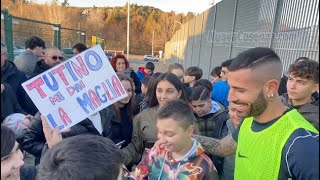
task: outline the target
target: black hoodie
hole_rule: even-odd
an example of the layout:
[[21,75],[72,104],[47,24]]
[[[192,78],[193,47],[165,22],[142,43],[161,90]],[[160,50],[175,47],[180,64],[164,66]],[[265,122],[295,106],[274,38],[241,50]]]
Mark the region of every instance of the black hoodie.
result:
[[6,83],[10,85],[18,101],[21,106],[26,112],[30,114],[30,113],[28,110],[28,103],[26,103],[26,100],[28,96],[21,85],[21,84],[27,80],[27,78],[25,74],[22,71],[18,70],[18,69],[14,63],[10,61],[6,61],[1,69],[1,83]]
[[41,60],[37,62],[33,73],[33,77],[38,75],[42,73],[51,68],[50,66],[46,64],[44,60]]

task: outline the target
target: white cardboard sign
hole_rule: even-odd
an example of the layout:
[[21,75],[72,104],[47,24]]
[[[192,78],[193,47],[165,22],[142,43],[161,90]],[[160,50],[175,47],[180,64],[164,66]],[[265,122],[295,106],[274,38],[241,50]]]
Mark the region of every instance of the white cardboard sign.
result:
[[61,132],[62,131],[67,128],[69,128],[85,119],[93,114],[122,99],[127,97],[127,93],[99,44],[46,71],[39,75],[23,83],[22,86],[35,104],[42,115],[46,116],[49,124],[52,128],[58,126]]

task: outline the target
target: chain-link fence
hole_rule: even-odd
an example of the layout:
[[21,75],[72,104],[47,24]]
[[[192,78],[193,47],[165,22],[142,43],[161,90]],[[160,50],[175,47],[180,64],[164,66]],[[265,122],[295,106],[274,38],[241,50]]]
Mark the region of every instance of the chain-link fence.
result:
[[7,47],[9,56],[9,60],[13,60],[15,56],[19,55],[23,51],[25,50],[25,41],[32,36],[37,36],[44,40],[47,47],[55,46],[59,48],[71,48],[75,44],[80,42],[85,44],[86,35],[85,31],[74,29],[70,29],[61,27],[60,24],[56,24],[45,22],[29,19],[13,16],[9,14],[7,10],[1,10],[1,42],[5,42]]
[[62,26],[61,31],[61,48],[72,48],[73,45],[80,42],[86,44],[86,36],[85,32],[75,29],[63,28]]
[[296,59],[303,56],[319,61],[319,0],[254,0],[223,0],[203,13],[198,15],[188,22],[182,25],[181,29],[176,32],[173,37],[165,46],[164,58],[170,63],[174,62],[178,62],[184,65],[184,67],[197,66],[203,69],[204,77],[209,77],[210,71],[216,66],[220,65],[223,61],[234,57],[239,53],[253,47],[269,47],[275,50],[281,59],[284,65],[284,73],[288,70],[289,65]]

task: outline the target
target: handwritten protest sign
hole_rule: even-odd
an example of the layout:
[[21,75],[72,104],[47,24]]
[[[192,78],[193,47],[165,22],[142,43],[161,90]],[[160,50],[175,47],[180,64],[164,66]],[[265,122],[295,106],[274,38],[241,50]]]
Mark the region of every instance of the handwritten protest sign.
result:
[[58,126],[61,131],[74,125],[80,122],[93,114],[114,103],[128,96],[120,81],[113,69],[109,61],[105,55],[99,44],[89,49],[54,67],[31,79],[23,83],[22,86],[35,104],[42,115],[46,116],[49,124],[52,128]]

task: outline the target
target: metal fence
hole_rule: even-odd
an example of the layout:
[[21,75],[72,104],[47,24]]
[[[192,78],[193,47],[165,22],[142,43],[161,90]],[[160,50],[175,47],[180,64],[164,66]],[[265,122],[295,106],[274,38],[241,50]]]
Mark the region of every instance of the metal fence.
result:
[[1,10],[1,42],[5,42],[8,50],[9,58],[12,62],[13,58],[25,49],[25,41],[32,36],[37,36],[41,38],[45,41],[47,47],[55,46],[59,48],[71,48],[75,44],[79,42],[86,43],[86,35],[85,31],[74,29],[70,29],[61,27],[60,24],[56,24],[29,19],[14,16],[9,14],[7,10]]
[[188,22],[182,25],[181,29],[176,32],[171,40],[166,43],[165,47],[164,58],[168,63],[179,62],[185,67],[198,66],[204,71],[204,78],[209,77],[211,70],[225,60],[235,57],[239,53],[253,47],[269,47],[275,50],[281,59],[284,65],[284,72],[287,72],[289,66],[296,58],[304,56],[319,62],[319,0],[240,0],[223,0],[206,11],[198,15]]
[[78,29],[73,29],[65,28],[61,27],[61,48],[70,48],[77,43],[81,42],[82,43],[86,44],[86,33],[84,31],[76,30]]

